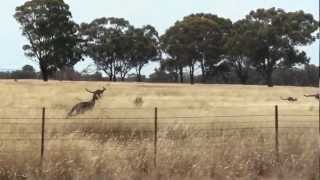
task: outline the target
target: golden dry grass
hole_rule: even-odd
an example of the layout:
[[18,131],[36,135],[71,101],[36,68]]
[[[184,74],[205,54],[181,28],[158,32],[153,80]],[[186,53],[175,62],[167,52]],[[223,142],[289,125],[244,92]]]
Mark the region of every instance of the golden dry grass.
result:
[[[51,81],[47,83],[36,81],[0,81],[0,96],[2,104],[0,104],[0,179],[63,179],[67,180],[80,179],[219,179],[275,179],[280,173],[284,179],[314,179],[317,175],[317,157],[319,146],[317,129],[318,103],[315,99],[302,97],[302,95],[317,92],[318,88],[298,87],[275,87],[231,85],[193,85],[130,83],[83,82],[65,82]],[[72,119],[64,118],[73,105],[81,101],[89,100],[91,95],[83,89],[97,89],[104,86],[108,88],[102,99],[98,101],[94,110]],[[39,171],[39,163],[41,112],[41,107],[46,107],[46,140],[45,159],[42,172]],[[274,140],[274,107],[279,104],[280,136],[280,166],[275,163]],[[157,169],[153,164],[153,123],[155,107],[158,107],[159,129],[158,157]],[[292,96],[299,98],[299,102],[291,103],[279,100],[283,97]]]

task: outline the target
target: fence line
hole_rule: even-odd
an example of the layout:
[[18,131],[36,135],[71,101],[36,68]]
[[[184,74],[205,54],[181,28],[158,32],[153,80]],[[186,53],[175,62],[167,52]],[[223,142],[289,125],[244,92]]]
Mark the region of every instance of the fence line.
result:
[[[26,127],[37,126],[39,131],[14,128],[13,130],[22,131],[14,133],[11,131],[0,131],[0,135],[36,135],[39,137],[26,137],[4,138],[0,138],[0,148],[3,146],[3,142],[15,141],[32,141],[40,143],[40,163],[42,164],[46,152],[54,152],[54,150],[45,147],[48,141],[73,141],[89,141],[85,135],[88,134],[99,134],[99,132],[83,131],[75,131],[67,132],[67,130],[62,132],[58,130],[54,129],[50,131],[51,126],[56,125],[63,125],[68,128],[70,124],[76,126],[90,124],[97,125],[120,125],[121,128],[116,130],[116,132],[122,132],[135,133],[139,134],[139,132],[147,133],[153,133],[153,143],[154,165],[156,168],[157,164],[159,129],[161,132],[162,125],[174,125],[172,124],[192,125],[189,130],[195,130],[201,132],[221,132],[223,136],[212,136],[215,137],[231,137],[231,135],[225,135],[224,133],[235,130],[239,131],[248,130],[260,130],[264,129],[269,130],[274,130],[274,150],[277,164],[280,165],[280,154],[279,152],[281,143],[278,136],[282,134],[281,129],[301,129],[318,130],[320,136],[320,131],[320,114],[281,114],[281,109],[277,104],[274,108],[274,114],[249,114],[227,115],[193,115],[179,116],[159,115],[159,111],[163,110],[175,110],[175,108],[154,108],[153,116],[133,117],[101,117],[93,116],[68,118],[67,121],[61,121],[67,119],[64,117],[59,117],[47,116],[47,109],[43,107],[39,117],[34,116],[14,117],[7,115],[5,115],[10,117],[0,117],[0,120],[7,120],[5,121],[0,121],[0,125],[22,126]],[[139,130],[130,128],[129,130],[123,125],[150,125],[150,129]],[[255,120],[249,121],[233,120],[239,118],[255,118],[262,118],[266,117],[270,118],[274,118],[274,120],[265,120],[259,121]],[[109,148],[104,150],[98,149],[68,149],[71,151],[88,151],[97,152],[108,151],[114,147],[107,147]],[[63,136],[69,134],[82,134],[84,137],[71,138],[51,137],[51,135],[58,135]],[[282,120],[281,118],[289,118],[298,117],[315,118],[315,120]],[[38,120],[38,122],[13,122],[9,120]],[[109,122],[103,120],[134,120],[131,122]],[[99,122],[75,122],[71,120],[99,120]],[[236,126],[259,124],[257,123],[262,123],[258,126],[250,127],[233,127]],[[132,110],[135,108],[115,108],[118,110]],[[117,147],[117,149],[125,147],[126,151],[131,148],[128,146],[123,146]],[[215,120],[220,118],[228,118],[232,120]],[[136,107],[135,110],[144,110],[149,109],[151,112],[151,108],[138,109]],[[208,125],[208,129],[201,126],[194,126],[196,125]],[[169,122],[165,120],[180,120],[177,122]],[[103,133],[112,133],[112,129],[108,131],[108,129]],[[227,127],[216,127],[220,125],[230,125]],[[19,152],[30,152],[27,150],[19,150]],[[320,153],[319,155],[319,173],[320,171]],[[5,153],[6,151],[0,149],[0,153]],[[196,122],[190,122],[190,120],[199,120]],[[211,144],[207,147],[211,147],[217,144]],[[187,109],[183,108],[187,110],[197,110],[191,108]],[[266,126],[265,123],[270,123],[270,126]],[[195,148],[203,148],[203,146],[198,146]],[[207,122],[203,119],[212,120]],[[151,122],[140,121],[142,120],[147,120]],[[210,108],[204,110],[212,110],[211,106]],[[50,120],[62,120],[60,121],[52,121]],[[268,105],[263,107],[272,107]],[[220,106],[225,108],[229,106]],[[69,151],[64,148],[63,151]],[[249,106],[241,106],[246,108]],[[292,126],[288,126],[289,122]],[[260,125],[264,123],[264,127]],[[194,146],[186,146],[190,148]],[[136,150],[140,148],[133,148]],[[317,121],[316,117],[319,117]],[[242,131],[240,134],[244,134]],[[107,108],[102,109],[106,110]]]
[[[150,116],[148,117],[144,116],[144,117],[117,117],[93,117],[87,116],[89,117],[73,117],[69,118],[65,117],[46,117],[47,120],[67,120],[65,119],[72,120],[149,120],[155,118]],[[232,118],[253,117],[274,117],[274,115],[215,115],[217,116],[211,115],[213,116],[163,116],[165,117],[159,116],[162,119],[197,119],[216,118]],[[10,117],[0,117],[0,120],[39,120],[43,118],[40,118],[16,117],[12,116]],[[286,114],[277,115],[280,117],[318,117],[318,115],[316,114],[310,115],[304,114],[306,115],[300,114],[291,114],[293,115]],[[1,124],[3,122],[1,121],[0,121]],[[40,123],[42,122],[38,122],[38,124]]]
[[[211,110],[219,108],[248,108],[257,107],[257,105],[255,104],[240,105],[236,104],[238,105],[212,105],[204,107],[194,106],[175,106],[157,107],[159,111],[160,110],[175,110],[179,109],[186,110],[200,110],[198,109],[207,110]],[[150,110],[154,110],[154,107],[138,107],[140,108],[134,107],[108,107],[106,108],[94,108],[97,110]],[[6,106],[1,107],[0,105],[0,109],[4,109],[9,110],[7,109],[15,110],[19,110],[23,109],[28,110],[42,110],[43,106],[35,107],[25,107],[22,106],[20,107],[9,106],[11,107]],[[296,107],[293,105],[297,105],[300,107],[307,107],[318,108],[318,104],[282,104],[278,106],[285,107]],[[57,110],[66,111],[64,107],[46,107],[46,110]],[[258,106],[259,108],[264,107],[274,108],[274,104],[263,104],[265,105],[260,105]]]

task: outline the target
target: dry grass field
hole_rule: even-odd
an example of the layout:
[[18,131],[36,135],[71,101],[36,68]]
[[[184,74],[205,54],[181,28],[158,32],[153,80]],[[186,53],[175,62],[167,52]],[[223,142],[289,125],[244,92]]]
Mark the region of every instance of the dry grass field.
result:
[[[3,80],[0,84],[0,180],[22,179],[33,180],[72,180],[147,179],[206,179],[229,180],[268,179],[316,179],[318,172],[319,137],[318,130],[319,103],[316,99],[303,97],[303,95],[317,92],[319,88],[299,87],[275,87],[231,85],[193,85],[130,83],[83,82],[65,82],[51,81],[47,83],[39,81],[15,81]],[[104,87],[108,88],[102,98],[98,100],[94,109],[84,114],[66,119],[66,115],[73,105],[81,101],[87,101],[92,97],[85,89],[98,89]],[[279,137],[280,151],[279,164],[276,160],[274,144],[274,105],[279,105]],[[40,164],[41,126],[42,107],[46,107],[46,124],[44,160],[41,168]],[[157,167],[154,166],[154,125],[155,107],[158,107],[158,130]],[[288,96],[298,97],[298,102],[288,102],[279,99]]]

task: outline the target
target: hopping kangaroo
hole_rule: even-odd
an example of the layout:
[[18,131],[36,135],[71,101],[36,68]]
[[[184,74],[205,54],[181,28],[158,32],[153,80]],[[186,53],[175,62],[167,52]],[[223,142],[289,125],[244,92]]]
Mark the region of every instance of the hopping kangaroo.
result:
[[86,88],[86,91],[90,93],[91,93],[98,98],[102,98],[101,97],[106,89],[104,86],[101,90],[99,89],[95,91],[91,91]]
[[74,106],[73,107],[69,113],[68,112],[67,118],[73,116],[80,114],[83,114],[85,112],[93,109],[95,105],[95,102],[98,98],[94,93],[93,96],[91,100],[90,101],[82,102],[79,103]]
[[320,93],[316,93],[318,94],[306,95],[303,96],[307,97],[315,97],[316,99],[320,99]]
[[297,98],[289,97],[285,98],[281,97],[281,100],[285,100],[290,102],[294,102],[299,100]]

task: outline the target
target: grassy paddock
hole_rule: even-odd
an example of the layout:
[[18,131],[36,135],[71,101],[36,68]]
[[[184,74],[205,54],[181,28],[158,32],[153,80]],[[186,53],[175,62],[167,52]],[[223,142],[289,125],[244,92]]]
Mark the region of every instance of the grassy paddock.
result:
[[[60,82],[52,81],[48,83],[37,81],[0,81],[0,97],[3,101],[0,105],[0,179],[49,179],[160,179],[274,179],[280,172],[284,179],[315,179],[317,175],[319,142],[318,129],[318,101],[311,98],[303,98],[304,94],[313,93],[319,89],[302,87],[274,87],[230,85],[194,85],[126,83],[80,82]],[[98,101],[94,110],[71,119],[64,119],[68,111],[77,102],[90,99],[90,95],[83,88],[96,89],[103,86],[107,88],[104,97]],[[46,109],[46,141],[45,158],[42,173],[39,166],[41,109],[44,105]],[[279,105],[280,136],[280,164],[276,164],[274,148],[274,104]],[[153,137],[154,107],[158,107],[159,135],[157,169],[153,165]],[[279,100],[281,97],[294,96],[300,99],[295,104]]]

